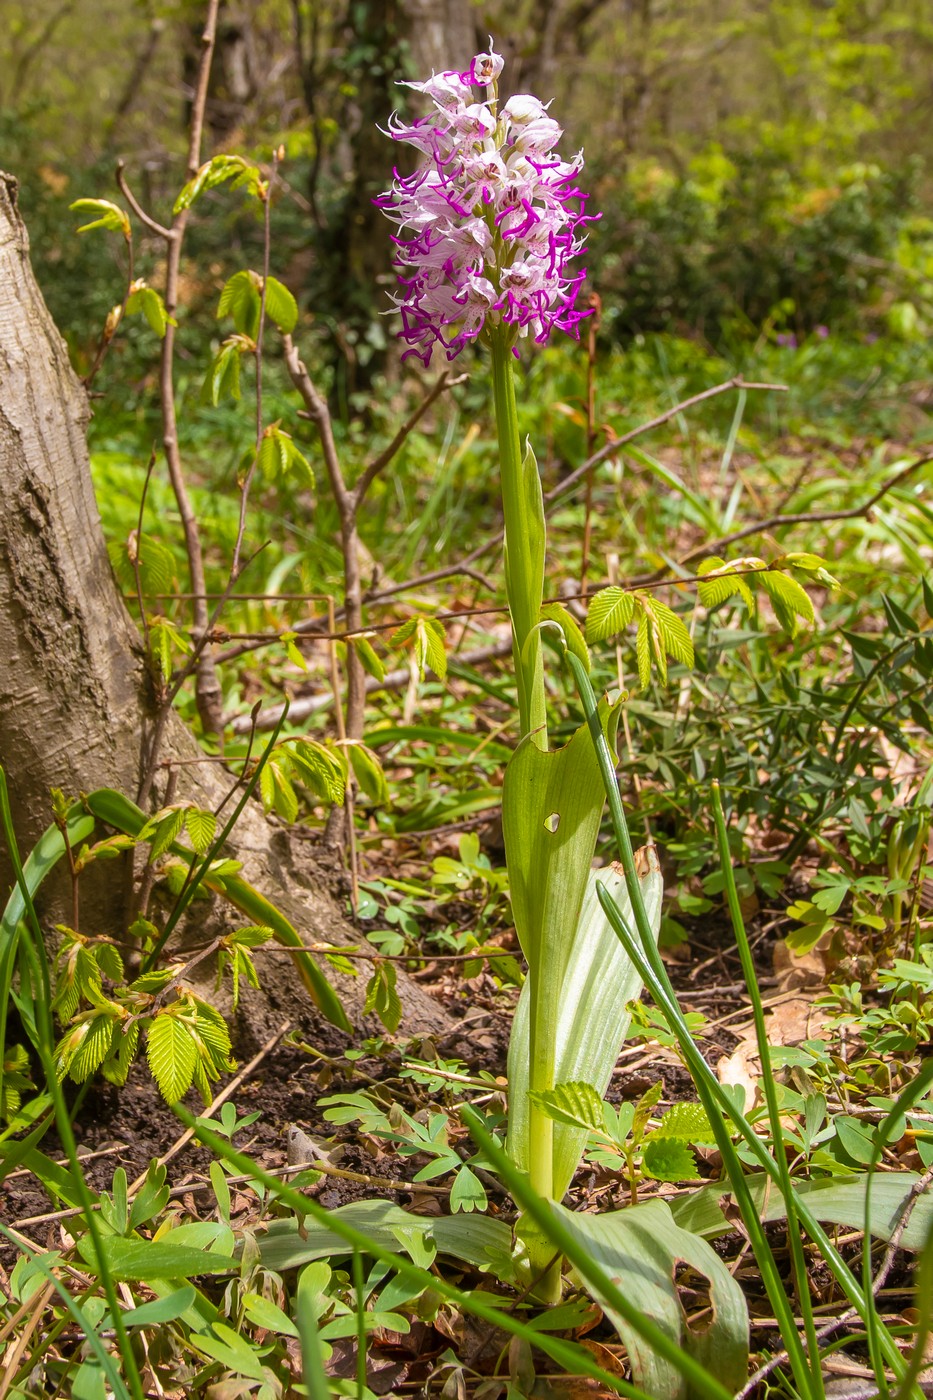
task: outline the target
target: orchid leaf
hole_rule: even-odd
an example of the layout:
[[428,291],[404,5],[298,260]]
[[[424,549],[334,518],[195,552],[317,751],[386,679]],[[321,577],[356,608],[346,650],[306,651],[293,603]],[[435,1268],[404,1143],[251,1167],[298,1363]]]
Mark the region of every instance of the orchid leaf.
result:
[[[748,1377],[749,1317],[742,1289],[712,1248],[702,1239],[677,1225],[666,1203],[656,1199],[616,1212],[596,1214],[574,1213],[555,1204],[553,1208],[576,1239],[637,1306],[730,1391],[738,1391]],[[670,1361],[662,1358],[588,1283],[587,1289],[601,1305],[626,1345],[635,1383],[657,1400],[694,1400],[689,1383]],[[711,1317],[696,1328],[691,1326],[678,1293],[675,1272],[683,1263],[708,1281]]]
[[[563,978],[556,1000],[554,1084],[586,1083],[603,1097],[631,1021],[628,1006],[641,992],[641,980],[604,915],[596,893],[597,876],[613,896],[626,923],[635,926],[621,866],[613,865],[610,870],[588,871],[586,890],[576,930],[569,947]],[[510,1122],[509,1151],[515,1163],[527,1171],[530,1007],[529,983],[526,979],[516,1010],[509,1050]],[[553,1129],[554,1197],[559,1200],[566,1192],[584,1150],[588,1134],[586,1128],[557,1120]],[[646,848],[635,857],[646,870],[641,879],[643,895],[655,937],[659,931],[663,882],[654,848]]]

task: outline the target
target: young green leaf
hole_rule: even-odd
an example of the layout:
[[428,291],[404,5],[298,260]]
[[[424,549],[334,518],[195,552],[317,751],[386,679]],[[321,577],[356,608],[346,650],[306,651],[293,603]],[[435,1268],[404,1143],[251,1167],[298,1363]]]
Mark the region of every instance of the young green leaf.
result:
[[392,646],[401,646],[411,641],[420,679],[424,680],[425,670],[429,667],[442,682],[447,675],[447,660],[445,646],[446,636],[442,622],[434,618],[417,617],[410,619],[393,632],[391,639]]
[[184,825],[194,850],[200,855],[205,855],[215,838],[217,821],[215,814],[210,810],[195,808],[188,808],[184,814]]
[[768,594],[777,620],[782,629],[791,636],[796,636],[798,629],[798,616],[811,625],[816,621],[812,602],[807,593],[796,580],[774,569],[760,575],[759,581],[764,591]]
[[599,591],[589,604],[586,621],[585,636],[587,642],[592,643],[609,639],[624,629],[633,619],[635,607],[635,599],[632,593],[615,586],[611,586]]
[[173,213],[177,214],[190,206],[204,192],[232,179],[233,188],[245,186],[252,195],[259,196],[262,186],[259,171],[249,165],[242,157],[233,155],[217,155],[202,165],[194,177],[184,185],[173,206]]
[[396,987],[397,977],[395,964],[380,960],[375,964],[373,973],[367,985],[366,997],[364,1009],[367,1014],[375,1012],[390,1033],[394,1033],[401,1021],[402,1015],[402,1006]]
[[260,297],[261,279],[256,273],[246,270],[235,273],[225,284],[218,303],[217,320],[230,315],[238,333],[254,341],[258,332],[261,301]]
[[157,1014],[149,1026],[147,1034],[147,1058],[152,1075],[167,1102],[171,1104],[179,1101],[191,1086],[198,1057],[197,1045],[188,1027],[173,1011],[169,1010]]
[[362,792],[374,802],[381,805],[389,802],[389,790],[384,771],[377,755],[363,743],[352,743],[348,749],[350,763],[357,782]]
[[646,1141],[642,1159],[642,1168],[645,1175],[653,1179],[668,1182],[695,1179],[698,1175],[695,1155],[686,1143],[677,1139],[659,1139],[653,1135]]
[[265,293],[266,297],[266,314],[284,334],[290,334],[295,328],[298,318],[298,306],[292,293],[277,279],[270,276],[266,281]]
[[366,637],[361,635],[348,638],[349,642],[359,659],[365,671],[377,680],[382,681],[385,677],[386,672],[384,664]]
[[97,214],[99,216],[77,229],[78,234],[97,228],[120,232],[128,243],[131,239],[131,225],[127,214],[118,206],[109,201],[89,198],[83,198],[70,203],[69,209],[76,212]]
[[756,558],[745,558],[728,563],[714,556],[703,561],[697,569],[699,598],[704,607],[711,609],[734,596],[740,596],[750,610],[753,606],[753,595],[743,574],[765,568],[764,561]]
[[140,280],[134,284],[134,289],[127,300],[126,314],[141,312],[151,328],[160,339],[164,339],[168,324],[177,324],[174,318],[169,317],[163,299],[159,293]]
[[558,1084],[553,1089],[545,1091],[531,1091],[529,1097],[548,1118],[571,1127],[584,1128],[590,1131],[604,1131],[604,1117],[602,1097],[592,1084],[584,1081]]

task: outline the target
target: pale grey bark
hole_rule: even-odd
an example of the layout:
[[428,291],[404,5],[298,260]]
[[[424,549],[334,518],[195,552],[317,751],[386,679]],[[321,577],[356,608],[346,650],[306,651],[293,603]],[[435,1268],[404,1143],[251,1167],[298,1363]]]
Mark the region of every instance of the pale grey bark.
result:
[[[50,823],[49,788],[58,786],[70,797],[105,785],[135,796],[139,784],[141,740],[154,715],[142,643],[111,572],[92,485],[86,440],[88,402],[35,282],[29,260],[27,234],[16,205],[16,180],[0,171],[0,762],[6,771],[18,839],[24,855]],[[311,854],[250,804],[233,834],[231,853],[244,863],[243,873],[283,910],[309,943],[360,941],[329,890],[334,875],[317,867]],[[239,1013],[260,1040],[286,1016],[308,1020],[311,1011],[289,959],[277,955],[263,961],[263,997],[250,992]],[[233,779],[214,765],[197,765],[198,746],[182,721],[171,715],[162,753],[180,762],[176,798],[214,807]],[[402,974],[398,980],[409,1028],[433,1033],[447,1025],[441,1006]],[[359,1020],[365,976],[339,981],[351,1021]],[[112,920],[118,923],[125,895],[113,864],[99,867],[107,877]],[[11,885],[11,869],[4,849],[0,853],[0,908]]]

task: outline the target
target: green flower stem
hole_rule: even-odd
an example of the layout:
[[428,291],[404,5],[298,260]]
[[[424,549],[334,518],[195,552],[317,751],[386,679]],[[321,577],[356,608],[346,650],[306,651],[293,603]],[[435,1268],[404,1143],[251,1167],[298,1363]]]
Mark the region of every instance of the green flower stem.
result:
[[[512,340],[506,328],[498,327],[488,334],[492,357],[494,402],[498,433],[502,498],[505,522],[505,580],[513,634],[513,654],[518,696],[521,739],[531,736],[534,743],[546,752],[548,743],[542,648],[539,626],[544,589],[545,525],[542,493],[537,465],[530,446],[524,455],[521,450],[513,369]],[[545,985],[544,969],[529,960],[530,1028],[529,1041],[530,1087],[542,1090],[553,1088],[555,1047],[542,1032],[541,990]],[[530,1179],[533,1190],[544,1199],[553,1198],[553,1122],[531,1103],[528,1123]],[[543,1302],[557,1302],[561,1289],[560,1262],[548,1268],[554,1252],[551,1243],[532,1228],[527,1243],[532,1271],[539,1275],[534,1294]]]
[[544,519],[540,483],[533,454],[523,457],[520,441],[510,338],[502,327],[490,331],[494,401],[499,443],[501,486],[505,523],[506,586],[513,632],[513,653],[518,692],[521,738],[533,733],[539,748],[547,749],[546,708],[540,634],[536,631],[543,599],[544,579]]

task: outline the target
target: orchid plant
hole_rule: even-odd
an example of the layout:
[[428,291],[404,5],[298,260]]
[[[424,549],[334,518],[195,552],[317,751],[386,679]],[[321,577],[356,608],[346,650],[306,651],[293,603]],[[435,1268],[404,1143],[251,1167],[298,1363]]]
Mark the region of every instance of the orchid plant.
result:
[[[509,1052],[509,1155],[541,1197],[559,1201],[569,1186],[586,1144],[588,1122],[600,1105],[629,1025],[627,1007],[642,985],[600,904],[592,865],[605,797],[595,738],[585,724],[561,750],[549,750],[542,628],[553,628],[563,649],[588,668],[587,650],[575,622],[561,606],[544,603],[546,532],[541,482],[531,443],[521,447],[514,370],[524,344],[544,344],[555,329],[575,335],[587,311],[577,306],[585,272],[578,264],[585,233],[587,196],[578,185],[583,153],[565,161],[556,150],[563,131],[540,100],[524,93],[499,102],[498,84],[504,61],[491,47],[462,72],[447,72],[407,85],[430,101],[431,113],[406,123],[393,116],[388,134],[419,152],[423,160],[411,176],[395,171],[393,185],[377,202],[394,224],[400,287],[394,299],[401,316],[405,354],[428,364],[438,346],[450,361],[475,341],[490,350],[505,525],[505,578],[512,628],[521,740],[503,779],[503,823],[514,920],[529,972],[516,1010]],[[560,1268],[553,1264],[553,1245],[525,1219],[519,1233],[537,1295],[547,1301],[560,1295]],[[639,853],[641,892],[657,938],[663,884],[653,846]],[[621,869],[600,872],[627,926],[633,927],[632,910]],[[619,707],[604,701],[599,710],[603,732],[613,742]]]

